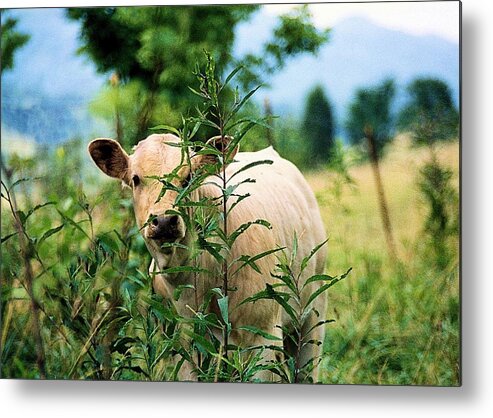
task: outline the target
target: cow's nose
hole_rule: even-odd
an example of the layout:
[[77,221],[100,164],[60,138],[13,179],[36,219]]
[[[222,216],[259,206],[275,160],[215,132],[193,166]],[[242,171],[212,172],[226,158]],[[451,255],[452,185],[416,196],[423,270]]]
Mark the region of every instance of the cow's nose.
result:
[[179,226],[179,215],[160,215],[154,217],[149,225],[150,234],[148,234],[149,238],[157,240],[175,240],[179,238],[181,234]]

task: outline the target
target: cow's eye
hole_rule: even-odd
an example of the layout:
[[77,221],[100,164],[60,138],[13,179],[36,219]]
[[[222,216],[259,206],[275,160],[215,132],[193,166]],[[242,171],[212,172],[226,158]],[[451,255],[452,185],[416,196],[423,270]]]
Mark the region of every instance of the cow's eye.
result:
[[138,175],[134,175],[132,178],[132,182],[134,187],[138,186],[140,183],[140,179]]

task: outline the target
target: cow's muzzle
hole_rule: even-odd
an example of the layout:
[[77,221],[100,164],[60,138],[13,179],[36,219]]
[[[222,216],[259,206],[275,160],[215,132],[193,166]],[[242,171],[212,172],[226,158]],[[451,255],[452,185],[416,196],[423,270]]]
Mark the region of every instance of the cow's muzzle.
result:
[[184,226],[180,216],[176,215],[160,215],[154,217],[147,227],[148,229],[147,234],[148,238],[158,241],[167,242],[173,242],[183,238],[184,234]]

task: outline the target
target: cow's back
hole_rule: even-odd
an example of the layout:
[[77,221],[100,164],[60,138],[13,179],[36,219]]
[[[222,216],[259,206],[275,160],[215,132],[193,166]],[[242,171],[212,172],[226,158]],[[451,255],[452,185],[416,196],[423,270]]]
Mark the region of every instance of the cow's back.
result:
[[[294,164],[282,158],[273,148],[269,148],[256,152],[238,153],[234,161],[227,169],[227,175],[231,176],[240,169],[248,164],[256,161],[269,160],[273,164],[263,164],[255,166],[238,174],[231,181],[233,185],[249,179],[255,179],[255,184],[248,181],[239,186],[235,193],[251,195],[239,203],[231,212],[228,224],[228,234],[246,222],[262,219],[266,220],[271,224],[272,230],[256,224],[245,231],[232,248],[232,259],[244,255],[254,255],[281,246],[288,261],[291,255],[295,238],[298,242],[298,250],[292,266],[294,273],[298,274],[301,261],[315,247],[326,239],[325,230],[314,194],[301,173]],[[234,282],[234,286],[241,290],[236,296],[238,303],[241,299],[264,289],[266,282],[273,283],[272,274],[282,253],[278,252],[257,262],[263,273],[259,275],[247,267],[241,276]],[[301,276],[302,283],[311,275],[323,273],[327,252],[325,245],[313,257]],[[303,299],[307,298],[322,282],[315,282],[306,289]],[[325,311],[325,298],[322,294],[315,305],[320,312]],[[288,318],[283,314],[282,323],[289,323]],[[231,206],[235,199],[230,199]]]
[[[270,222],[273,227],[276,243],[291,252],[294,240],[296,235],[298,242],[300,257],[304,257],[317,245],[326,240],[326,234],[316,199],[308,183],[295,165],[281,157],[271,146],[261,151],[240,153],[235,158],[236,162],[228,167],[227,173],[229,177],[240,168],[254,161],[268,160],[274,162],[270,164],[262,164],[244,171],[234,178],[232,182],[236,183],[250,178],[255,180],[255,183],[246,183],[238,188],[239,193],[250,193],[249,197],[239,204],[239,210],[244,210],[240,217],[244,220],[248,217],[263,218]],[[320,249],[321,258],[325,259],[326,249]],[[317,268],[317,273],[323,269],[323,264]]]

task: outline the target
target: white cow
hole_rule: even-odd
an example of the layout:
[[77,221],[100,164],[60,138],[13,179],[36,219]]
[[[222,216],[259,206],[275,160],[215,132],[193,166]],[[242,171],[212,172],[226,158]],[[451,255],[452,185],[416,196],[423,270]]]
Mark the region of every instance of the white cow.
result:
[[[316,246],[327,238],[314,194],[298,169],[270,147],[259,152],[237,152],[233,161],[226,169],[226,176],[230,176],[243,166],[254,161],[271,160],[273,164],[256,166],[236,175],[234,184],[251,177],[255,183],[247,182],[239,186],[235,193],[251,195],[236,206],[228,216],[228,231],[235,231],[241,224],[258,219],[266,219],[272,226],[271,230],[258,224],[251,226],[236,240],[229,255],[231,261],[242,255],[254,255],[279,247],[285,247],[286,254],[291,254],[295,233],[298,240],[298,249],[294,267],[298,268],[301,261]],[[119,179],[132,188],[135,213],[137,222],[156,266],[151,265],[151,270],[164,270],[170,267],[185,265],[189,255],[187,250],[174,247],[161,248],[163,242],[176,241],[190,246],[195,238],[195,231],[187,230],[181,216],[165,214],[174,204],[177,193],[170,190],[158,201],[163,184],[147,176],[162,176],[169,173],[181,164],[181,148],[169,144],[181,141],[175,136],[153,134],[136,146],[132,155],[128,155],[115,140],[107,139],[95,139],[88,145],[89,152],[98,167],[109,176]],[[233,329],[229,342],[242,347],[273,343],[260,336],[237,328],[246,325],[254,326],[276,336],[283,337],[280,325],[289,326],[289,318],[275,301],[263,300],[238,306],[240,302],[265,288],[267,283],[275,283],[271,274],[275,269],[279,254],[272,254],[257,261],[261,274],[246,266],[230,279],[229,287],[237,289],[229,292],[229,318]],[[185,290],[176,305],[182,315],[190,316],[191,312],[185,305],[196,308],[196,304],[208,290],[222,286],[221,268],[212,256],[205,252],[199,258],[199,266],[219,274],[202,274],[194,280],[193,274],[156,275],[153,282],[154,290],[168,299],[178,285],[191,284],[196,286],[196,292],[191,289]],[[302,276],[302,282],[312,275],[323,273],[327,252],[324,245],[311,259]],[[179,171],[180,179],[176,180],[177,184],[190,176],[190,172],[215,157],[211,155],[197,155],[191,158],[191,167],[184,167]],[[217,196],[220,192],[216,186],[207,183],[221,181],[212,175],[195,193],[195,198]],[[322,319],[326,311],[326,299],[323,294],[314,302],[321,318],[311,315],[303,326],[308,330],[318,321]],[[301,364],[320,353],[320,348],[308,344],[302,351]],[[323,341],[323,327],[316,327],[311,337]],[[303,297],[314,291],[322,283],[317,281],[309,285]],[[265,361],[273,358],[273,350],[265,350]],[[193,379],[193,375],[183,375],[182,379]],[[229,208],[235,199],[228,199]],[[318,378],[315,371],[313,377]]]

